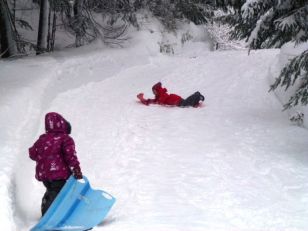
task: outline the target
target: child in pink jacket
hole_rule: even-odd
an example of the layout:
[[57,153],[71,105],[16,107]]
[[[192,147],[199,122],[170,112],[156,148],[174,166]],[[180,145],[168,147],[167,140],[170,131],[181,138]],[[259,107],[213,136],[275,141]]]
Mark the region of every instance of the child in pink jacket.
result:
[[39,137],[39,138],[29,150],[29,157],[36,162],[36,174],[35,176],[38,181],[42,181],[47,190],[42,198],[41,210],[43,216],[47,210],[66,182],[66,181],[72,174],[77,179],[82,179],[82,173],[80,168],[80,164],[76,155],[75,146],[73,138],[69,135],[71,131],[71,126],[61,115],[55,112],[46,113],[45,120],[45,128],[46,132]]

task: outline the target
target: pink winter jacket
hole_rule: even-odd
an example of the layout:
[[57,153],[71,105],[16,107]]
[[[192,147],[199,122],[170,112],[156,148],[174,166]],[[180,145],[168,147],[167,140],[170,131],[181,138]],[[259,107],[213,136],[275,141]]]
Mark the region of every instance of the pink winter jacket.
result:
[[45,125],[46,133],[41,135],[39,138],[29,150],[29,156],[32,160],[36,161],[36,179],[40,181],[65,180],[69,178],[73,171],[80,170],[80,165],[76,154],[74,140],[67,134],[68,126],[66,121],[60,114],[53,112],[46,114],[45,119]]

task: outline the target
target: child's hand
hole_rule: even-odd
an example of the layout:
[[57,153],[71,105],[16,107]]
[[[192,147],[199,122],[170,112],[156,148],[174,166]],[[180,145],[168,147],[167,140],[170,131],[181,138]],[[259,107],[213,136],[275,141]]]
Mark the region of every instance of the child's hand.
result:
[[139,93],[137,96],[138,99],[144,99],[144,93]]
[[73,170],[73,175],[75,179],[82,179],[83,177],[82,173],[79,167],[75,167]]
[[139,93],[137,96],[137,97],[140,101],[142,103],[146,105],[149,105],[149,101],[145,99],[144,98],[144,93]]

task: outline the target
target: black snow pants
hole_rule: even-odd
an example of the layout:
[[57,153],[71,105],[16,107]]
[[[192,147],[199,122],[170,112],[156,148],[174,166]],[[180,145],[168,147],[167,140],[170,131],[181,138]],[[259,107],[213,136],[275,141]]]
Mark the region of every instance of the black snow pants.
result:
[[194,107],[198,105],[200,101],[204,101],[204,97],[201,93],[197,91],[198,92],[196,92],[190,96],[180,102],[179,106],[182,107],[192,106]]
[[67,180],[56,180],[52,181],[44,181],[43,183],[46,188],[46,191],[42,199],[41,210],[42,216],[43,216],[50,206],[58,194],[61,190],[64,185],[65,185],[66,181]]

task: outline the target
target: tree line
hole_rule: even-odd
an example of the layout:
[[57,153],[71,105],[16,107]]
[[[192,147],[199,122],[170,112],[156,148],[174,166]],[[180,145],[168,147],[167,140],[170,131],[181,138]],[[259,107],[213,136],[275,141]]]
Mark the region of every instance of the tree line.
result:
[[[176,30],[176,22],[180,20],[188,20],[198,25],[216,22],[227,24],[231,27],[230,39],[245,39],[250,49],[279,48],[286,43],[292,41],[298,44],[308,41],[308,0],[180,0],[58,0],[31,0],[39,9],[39,21],[37,33],[37,39],[35,44],[26,41],[20,36],[17,28],[22,27],[32,29],[32,27],[27,21],[17,18],[15,13],[16,7],[16,0],[0,0],[0,54],[2,58],[10,57],[26,53],[27,49],[32,48],[39,54],[53,51],[57,29],[59,25],[75,37],[74,47],[82,46],[98,38],[111,43],[120,42],[123,34],[128,26],[139,27],[136,13],[141,10],[147,10],[157,17],[168,30]],[[282,70],[275,83],[271,87],[271,91],[282,85],[287,89],[296,82],[300,81],[300,87],[283,108],[287,109],[298,104],[306,105],[308,101],[308,50],[292,59],[288,65]],[[95,15],[101,15],[108,23],[103,25],[95,20]],[[222,11],[223,15],[217,16],[216,11]]]

